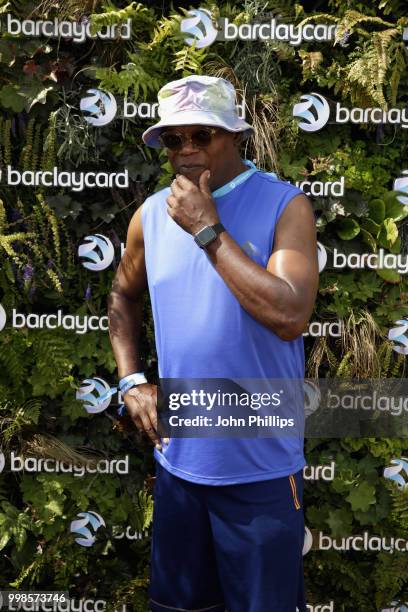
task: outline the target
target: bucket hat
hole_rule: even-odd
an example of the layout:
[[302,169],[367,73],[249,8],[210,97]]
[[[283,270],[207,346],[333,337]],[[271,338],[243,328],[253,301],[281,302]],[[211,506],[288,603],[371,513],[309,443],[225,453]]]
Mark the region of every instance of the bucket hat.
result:
[[172,126],[191,125],[197,124],[223,128],[231,132],[244,132],[244,139],[248,138],[253,132],[252,126],[238,116],[236,104],[236,91],[231,82],[223,78],[197,75],[191,75],[181,79],[169,82],[158,91],[158,114],[160,119],[157,123],[145,130],[142,136],[143,142],[151,147],[160,147],[159,136],[163,128]]

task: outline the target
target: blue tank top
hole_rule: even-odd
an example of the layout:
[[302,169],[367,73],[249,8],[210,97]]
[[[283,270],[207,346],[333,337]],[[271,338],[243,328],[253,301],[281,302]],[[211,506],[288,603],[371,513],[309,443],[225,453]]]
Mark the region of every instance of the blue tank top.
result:
[[[225,378],[229,379],[304,378],[305,357],[302,335],[291,341],[284,341],[247,313],[215,269],[205,250],[199,248],[190,234],[186,232],[168,215],[166,198],[171,191],[169,186],[147,198],[143,204],[142,213],[146,269],[153,316],[160,378]],[[164,444],[161,452],[154,448],[155,459],[166,469],[177,476],[196,483],[215,485],[235,484],[276,478],[295,473],[306,465],[303,448],[303,436],[282,438],[187,438],[171,437],[168,445]],[[282,212],[291,199],[303,191],[269,173],[259,170],[248,160],[242,160],[250,169],[212,193],[221,222],[232,237],[256,263],[265,268],[272,252],[275,226]]]

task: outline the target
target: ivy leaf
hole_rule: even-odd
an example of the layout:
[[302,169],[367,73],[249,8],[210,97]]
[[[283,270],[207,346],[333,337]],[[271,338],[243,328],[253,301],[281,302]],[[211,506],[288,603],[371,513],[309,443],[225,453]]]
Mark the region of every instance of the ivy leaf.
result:
[[366,482],[362,482],[361,484],[355,486],[350,492],[346,499],[350,504],[354,512],[360,510],[364,512],[369,509],[370,505],[375,504],[375,487],[371,485]]
[[19,87],[14,85],[6,85],[0,89],[0,103],[4,108],[9,109],[17,113],[22,112],[25,106],[25,102],[24,98],[21,94]]
[[342,508],[330,511],[329,516],[326,520],[326,522],[329,526],[334,537],[340,537],[347,534],[351,533],[352,527],[352,514],[348,508]]

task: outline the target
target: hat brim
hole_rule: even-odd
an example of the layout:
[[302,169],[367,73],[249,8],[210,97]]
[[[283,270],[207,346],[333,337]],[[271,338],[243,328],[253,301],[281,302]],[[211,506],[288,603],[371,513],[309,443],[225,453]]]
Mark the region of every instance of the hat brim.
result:
[[253,127],[245,121],[237,116],[231,117],[231,112],[204,112],[201,110],[191,110],[187,111],[181,111],[172,115],[171,119],[161,120],[157,123],[146,130],[142,135],[143,142],[148,146],[157,148],[162,146],[158,139],[161,132],[165,127],[172,127],[184,125],[205,125],[213,127],[219,127],[234,133],[243,132],[244,139],[250,137],[254,131]]

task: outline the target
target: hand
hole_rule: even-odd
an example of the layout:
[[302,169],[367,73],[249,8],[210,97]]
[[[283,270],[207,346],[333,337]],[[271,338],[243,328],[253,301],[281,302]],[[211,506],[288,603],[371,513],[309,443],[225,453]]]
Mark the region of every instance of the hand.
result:
[[171,189],[172,193],[166,199],[168,206],[167,212],[180,227],[190,234],[194,235],[204,227],[208,225],[213,225],[220,221],[214,200],[211,194],[211,190],[209,184],[210,171],[206,170],[201,173],[199,180],[199,185],[197,186],[184,175],[177,175],[171,184]]
[[[160,437],[158,433],[157,404],[157,386],[149,383],[142,383],[132,388],[124,394],[123,399],[131,418],[140,432],[145,432],[159,451],[162,447]],[[169,438],[162,438],[167,445],[169,442]]]

